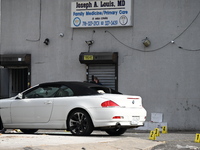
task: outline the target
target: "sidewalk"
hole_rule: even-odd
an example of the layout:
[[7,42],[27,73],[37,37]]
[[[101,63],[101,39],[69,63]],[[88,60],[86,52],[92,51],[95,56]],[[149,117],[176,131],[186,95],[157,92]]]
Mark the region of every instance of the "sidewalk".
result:
[[94,133],[90,136],[73,136],[69,133],[64,132],[60,132],[54,133],[56,132],[47,133],[43,132],[39,132],[39,133],[32,135],[28,135],[20,133],[8,133],[0,135],[0,149],[3,150],[53,150],[57,149],[62,150],[139,150],[137,149],[144,150],[149,150],[155,146],[156,146],[163,143],[164,142],[157,142],[146,139],[142,139],[137,137],[137,136],[128,135],[120,136],[114,137],[116,136],[109,136],[103,132],[98,132]]
[[194,143],[196,131],[188,131],[190,132],[183,131],[179,132],[175,131],[164,134],[161,133],[160,136],[156,137],[156,140],[149,140],[150,131],[144,131],[128,130],[124,135],[120,136],[110,136],[105,133],[100,131],[94,132],[89,136],[72,136],[69,132],[57,131],[42,131],[38,130],[40,131],[36,134],[30,135],[19,133],[8,133],[0,135],[0,149],[3,150],[53,150],[57,149],[62,150],[200,150],[200,143]]

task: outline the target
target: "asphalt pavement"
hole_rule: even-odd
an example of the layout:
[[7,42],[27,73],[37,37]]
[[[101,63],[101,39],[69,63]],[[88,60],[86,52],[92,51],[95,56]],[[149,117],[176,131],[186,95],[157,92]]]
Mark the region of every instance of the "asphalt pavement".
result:
[[97,131],[93,132],[90,136],[72,136],[69,132],[61,131],[48,131],[40,130],[35,134],[23,134],[19,132],[15,133],[10,133],[13,131],[6,131],[6,134],[0,134],[0,150],[56,150],[54,149],[63,150],[200,150],[200,143],[194,143],[196,131],[183,132],[184,131],[178,132],[170,132],[166,134],[160,134],[160,136],[157,136],[155,140],[149,140],[150,132],[146,131],[128,130],[124,135],[120,136],[108,136],[105,132],[101,131]]
[[[156,139],[152,141],[157,142],[159,142],[159,144],[150,149],[153,150],[200,150],[200,143],[197,143],[195,142],[196,134],[200,132],[196,131],[168,131],[168,133],[163,135],[161,131],[160,136],[156,136]],[[136,134],[138,138],[145,139],[149,138],[150,134],[150,132],[138,131],[133,131],[129,133],[126,134]],[[161,143],[163,144],[160,144]]]

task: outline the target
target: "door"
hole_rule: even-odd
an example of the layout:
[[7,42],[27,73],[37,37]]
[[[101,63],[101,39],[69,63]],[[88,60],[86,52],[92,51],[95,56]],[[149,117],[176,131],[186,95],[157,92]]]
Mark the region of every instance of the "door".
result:
[[11,90],[11,95],[9,96],[14,96],[28,88],[28,68],[12,68],[11,71],[11,87],[10,92]]
[[11,117],[12,123],[44,123],[48,122],[51,116],[52,109],[53,105],[53,98],[29,98],[27,99],[17,99],[11,103]]
[[0,100],[1,98],[5,98],[9,97],[9,70],[5,68],[0,68]]
[[17,99],[11,103],[11,115],[12,123],[33,123],[31,122],[38,123],[45,123],[49,121],[51,116],[51,112],[52,112],[54,98],[53,95],[59,88],[60,87],[53,87],[48,85],[46,86],[37,86],[28,90],[23,93],[22,94],[22,99]]

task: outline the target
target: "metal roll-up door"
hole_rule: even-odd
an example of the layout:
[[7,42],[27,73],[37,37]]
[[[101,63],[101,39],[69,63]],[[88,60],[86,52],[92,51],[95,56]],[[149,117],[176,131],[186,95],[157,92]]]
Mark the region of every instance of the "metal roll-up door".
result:
[[117,81],[117,68],[115,64],[89,64],[88,67],[88,71],[89,81],[93,80],[92,79],[92,75],[96,76],[99,79],[103,86],[109,87],[115,90],[118,90]]

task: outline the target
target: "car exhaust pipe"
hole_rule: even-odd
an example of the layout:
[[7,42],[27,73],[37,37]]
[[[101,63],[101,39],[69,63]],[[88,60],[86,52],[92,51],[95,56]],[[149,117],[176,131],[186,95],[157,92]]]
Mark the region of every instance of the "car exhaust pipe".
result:
[[119,128],[117,129],[121,128],[121,125],[118,121],[116,124],[116,128]]

